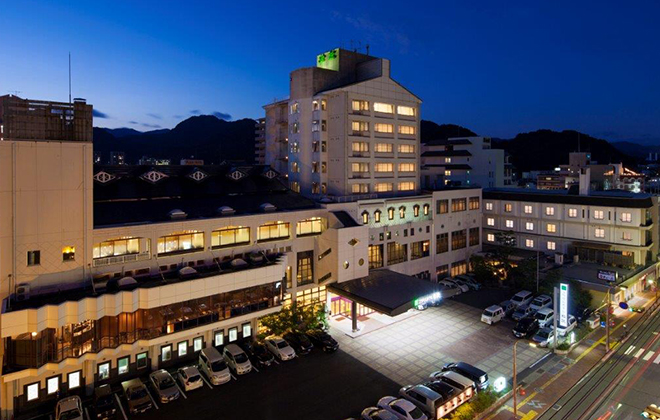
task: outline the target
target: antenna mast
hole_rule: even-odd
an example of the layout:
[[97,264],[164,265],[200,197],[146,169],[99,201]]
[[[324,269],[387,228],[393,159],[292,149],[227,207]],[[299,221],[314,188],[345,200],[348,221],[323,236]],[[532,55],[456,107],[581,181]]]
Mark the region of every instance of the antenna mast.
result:
[[72,100],[71,95],[71,55],[69,51],[68,62],[69,66],[68,68],[68,72],[69,90],[69,104],[73,103],[70,101]]

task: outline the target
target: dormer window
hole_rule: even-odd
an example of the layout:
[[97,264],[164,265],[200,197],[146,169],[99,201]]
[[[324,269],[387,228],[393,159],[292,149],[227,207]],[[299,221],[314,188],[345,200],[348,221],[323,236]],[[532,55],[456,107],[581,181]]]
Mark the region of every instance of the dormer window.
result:
[[193,180],[199,182],[203,180],[208,177],[208,175],[202,171],[198,169],[196,169],[196,170],[189,174],[188,177]]
[[152,183],[156,183],[161,180],[168,177],[167,175],[163,173],[158,171],[153,170],[148,172],[147,172],[140,177],[140,178],[144,180]]
[[245,177],[246,175],[246,174],[238,170],[233,170],[235,171],[230,172],[228,176],[232,179],[236,181],[237,181]]
[[108,173],[104,171],[99,171],[101,172],[96,173],[93,178],[94,180],[103,184],[108,182],[116,178],[116,176]]

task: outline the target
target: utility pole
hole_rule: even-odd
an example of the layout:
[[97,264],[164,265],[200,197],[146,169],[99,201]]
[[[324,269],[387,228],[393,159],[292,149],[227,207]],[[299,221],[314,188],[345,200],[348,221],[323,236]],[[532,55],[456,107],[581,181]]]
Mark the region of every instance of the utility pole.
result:
[[558,288],[555,286],[553,290],[554,293],[553,298],[554,314],[553,325],[554,329],[553,332],[554,348],[555,353],[557,348],[558,332],[557,326],[558,312]]
[[513,409],[514,417],[513,415],[514,420],[518,418],[517,413],[517,365],[516,361],[517,355],[517,345],[520,340],[516,340],[513,347]]
[[[539,290],[539,272],[540,270],[539,265],[540,255],[540,251],[537,250],[537,260],[536,279],[536,291],[538,294]],[[556,314],[556,311],[555,312]]]
[[612,289],[611,285],[609,285],[607,291],[607,295],[606,318],[606,352],[607,354],[610,350],[610,321],[611,299],[611,293]]

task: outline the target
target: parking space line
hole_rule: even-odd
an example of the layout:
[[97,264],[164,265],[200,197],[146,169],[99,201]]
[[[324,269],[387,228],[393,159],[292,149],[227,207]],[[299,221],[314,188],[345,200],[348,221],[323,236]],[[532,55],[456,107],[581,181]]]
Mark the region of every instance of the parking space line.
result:
[[187,397],[183,390],[182,389],[176,381],[175,380],[175,384],[183,397],[185,398],[183,399],[187,399]]
[[644,361],[648,361],[654,354],[654,351],[650,350],[643,359]]
[[149,396],[156,409],[158,410],[159,408],[155,400],[152,396],[151,393],[147,387],[147,393]]
[[277,360],[273,360],[274,362],[275,363],[279,365],[280,364]]
[[118,405],[122,413],[124,420],[128,420],[125,412],[123,408],[123,406],[117,394],[114,394]]
[[252,366],[253,370],[254,370],[259,373],[260,371],[255,367],[257,366]]
[[91,420],[91,419],[88,412],[88,408],[86,406],[84,410],[86,415],[87,420]]
[[660,364],[660,355],[652,362],[655,364]]
[[632,345],[625,351],[624,355],[628,355],[629,354],[634,350],[635,347],[636,346]]
[[213,389],[213,387],[210,382],[206,379],[204,374],[200,375],[200,376],[204,382],[208,385],[210,389]]
[[639,358],[644,351],[644,349],[639,349],[637,353],[634,356],[634,358]]
[[230,376],[235,380],[237,380],[237,377],[234,376],[233,373],[230,372]]

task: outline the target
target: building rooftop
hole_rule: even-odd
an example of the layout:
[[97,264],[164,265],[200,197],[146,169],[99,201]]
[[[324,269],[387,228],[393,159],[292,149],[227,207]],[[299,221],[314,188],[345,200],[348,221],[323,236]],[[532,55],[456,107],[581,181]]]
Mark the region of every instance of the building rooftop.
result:
[[467,157],[472,156],[472,153],[466,150],[445,150],[441,151],[426,151],[422,153],[421,157]]
[[315,202],[292,191],[279,180],[279,174],[267,165],[243,166],[233,166],[229,164],[189,166],[170,165],[166,166],[94,166],[94,227],[163,222],[173,220],[186,220],[218,217],[235,214],[250,214],[268,211],[284,211],[316,208]]
[[576,188],[556,190],[546,190],[522,188],[486,188],[483,191],[483,199],[493,199],[515,201],[527,201],[547,203],[554,203],[584,205],[605,206],[628,208],[648,208],[653,206],[653,195],[644,193],[635,193],[622,190],[590,191],[588,195],[579,195]]

